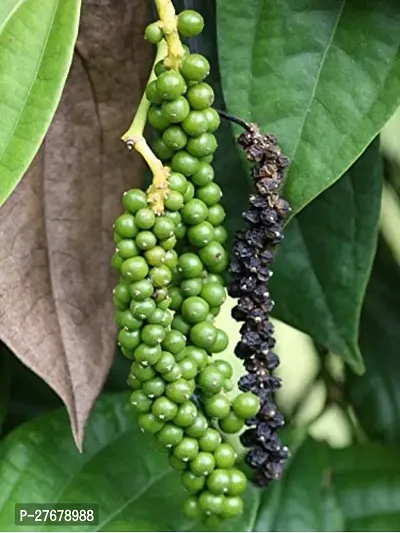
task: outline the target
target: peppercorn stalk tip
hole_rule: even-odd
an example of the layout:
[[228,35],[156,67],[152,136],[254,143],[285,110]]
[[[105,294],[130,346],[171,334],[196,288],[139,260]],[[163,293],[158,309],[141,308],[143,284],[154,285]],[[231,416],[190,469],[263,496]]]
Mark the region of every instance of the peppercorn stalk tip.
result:
[[177,18],[173,4],[171,0],[155,0],[156,6],[160,20],[160,27],[162,28],[167,44],[168,51],[165,60],[165,65],[172,69],[178,70],[184,56],[184,49],[179,36]]

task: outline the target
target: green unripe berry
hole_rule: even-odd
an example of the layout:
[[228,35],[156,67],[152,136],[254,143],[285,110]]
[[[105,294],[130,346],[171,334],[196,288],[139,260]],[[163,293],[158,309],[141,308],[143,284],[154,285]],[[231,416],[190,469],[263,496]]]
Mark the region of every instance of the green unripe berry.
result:
[[222,439],[220,433],[216,430],[212,428],[208,428],[204,434],[204,435],[199,438],[199,446],[202,451],[209,452],[214,452],[221,443]]
[[182,439],[184,435],[183,430],[175,425],[168,422],[157,435],[157,439],[159,443],[167,447],[171,447],[177,445]]
[[158,267],[162,265],[164,261],[166,253],[164,249],[160,246],[156,246],[151,249],[146,251],[145,250],[144,256],[146,260],[149,265],[154,267]]
[[196,364],[192,359],[188,358],[184,358],[183,360],[179,362],[179,364],[181,371],[182,378],[186,380],[190,380],[195,378],[198,372],[198,368]]
[[177,458],[171,453],[170,452],[168,459],[170,466],[174,469],[178,471],[182,471],[186,470],[187,466],[187,463]]
[[184,195],[184,202],[186,203],[193,199],[195,194],[195,190],[194,185],[190,182],[188,182],[186,191]]
[[147,98],[151,103],[156,105],[161,104],[162,100],[157,89],[157,84],[156,80],[152,80],[146,87],[145,92]]
[[203,270],[203,265],[199,258],[196,254],[189,252],[183,254],[179,257],[178,264],[178,270],[185,279],[196,278],[200,276]]
[[126,283],[120,283],[114,288],[113,292],[115,299],[121,303],[125,304],[129,304],[130,300],[130,296],[129,287]]
[[201,200],[194,198],[185,204],[183,208],[181,213],[182,219],[186,224],[196,225],[206,220],[208,213],[208,209],[206,204]]
[[206,393],[215,394],[219,393],[222,389],[224,384],[224,378],[217,368],[212,364],[210,364],[203,369],[199,375],[198,380],[198,384]]
[[200,495],[198,499],[198,506],[205,514],[210,515],[218,515],[222,513],[223,509],[224,498],[222,496],[213,494],[207,491],[203,491]]
[[156,156],[163,161],[165,161],[170,160],[174,153],[175,153],[174,150],[167,146],[164,142],[162,138],[158,138],[153,141],[152,145],[152,149]]
[[154,212],[149,208],[142,208],[136,213],[135,218],[135,223],[137,227],[143,230],[147,230],[152,228],[155,222],[156,218]]
[[149,110],[147,119],[149,124],[154,128],[159,131],[163,131],[172,124],[168,119],[167,119],[162,111],[161,107],[156,106],[152,106]]
[[187,298],[183,303],[181,310],[183,318],[189,323],[194,324],[201,322],[205,320],[208,314],[209,310],[209,306],[205,300],[199,297],[195,296]]
[[118,336],[118,341],[120,345],[124,348],[128,350],[132,350],[136,348],[140,343],[140,332],[137,330],[131,331],[123,329],[120,332]]
[[133,189],[126,191],[123,195],[122,202],[124,207],[128,212],[132,214],[136,214],[139,209],[147,207],[147,196],[142,190],[138,189]]
[[187,143],[186,150],[192,155],[196,157],[201,158],[214,153],[217,148],[217,141],[215,136],[211,133],[203,133],[197,137],[193,137],[189,139]]
[[226,443],[223,443],[218,446],[214,452],[214,457],[216,464],[217,468],[227,469],[231,468],[235,463],[237,456],[234,450],[230,444]]
[[226,298],[226,292],[224,287],[220,283],[214,282],[209,282],[204,284],[200,294],[203,299],[212,307],[216,307],[221,306],[225,302]]
[[207,452],[199,452],[196,457],[192,460],[190,464],[190,468],[193,473],[198,476],[206,476],[210,474],[213,470],[215,466],[215,462],[214,458],[212,454]]
[[146,27],[144,35],[146,40],[153,44],[157,44],[164,38],[163,33],[159,25],[155,22],[150,24]]
[[234,518],[239,515],[243,513],[243,500],[239,497],[227,497],[224,499],[223,506],[221,517],[227,519]]
[[[136,361],[145,367],[156,364],[159,359],[160,359],[161,355],[161,350],[160,346],[150,346],[146,344],[142,343],[143,344],[138,345],[134,353],[135,362]],[[142,332],[142,339],[143,337],[143,330]]]
[[184,437],[180,442],[174,449],[173,453],[175,457],[182,460],[186,462],[191,460],[195,458],[199,451],[198,443],[196,439],[188,437]]
[[206,115],[201,111],[192,110],[183,122],[182,127],[187,134],[193,136],[197,136],[208,131],[209,124]]
[[187,346],[185,350],[185,357],[188,358],[192,359],[200,370],[204,368],[208,363],[208,359],[209,357],[207,353],[204,349],[198,348],[195,346]]
[[155,377],[155,372],[153,368],[149,366],[144,366],[141,364],[135,361],[131,366],[131,373],[138,379],[143,382],[147,381]]
[[139,255],[139,249],[136,244],[134,240],[130,239],[122,239],[120,240],[119,240],[116,247],[116,251],[121,258],[126,259]]
[[193,326],[190,332],[190,339],[193,344],[199,348],[202,348],[209,351],[212,347],[217,337],[217,331],[214,325],[208,322],[204,321],[198,323]]
[[155,415],[151,412],[139,415],[138,421],[139,425],[143,431],[148,433],[155,434],[160,431],[164,427],[164,423],[155,417]]
[[173,367],[175,363],[175,359],[173,355],[169,352],[163,351],[160,358],[155,366],[155,370],[160,373],[164,374],[170,371]]
[[166,71],[159,76],[156,81],[157,91],[162,100],[167,100],[172,101],[177,99],[185,92],[186,88],[185,83],[181,75],[177,71],[169,70],[171,71]]
[[130,309],[134,317],[139,320],[143,320],[148,318],[152,314],[156,308],[156,304],[154,300],[149,298],[149,299],[142,301],[132,301],[130,305]]
[[226,380],[231,378],[233,374],[233,370],[231,364],[224,360],[215,360],[213,363],[214,365],[223,376]]
[[177,126],[171,126],[165,130],[162,136],[162,139],[166,146],[173,150],[180,150],[184,148],[187,142],[187,136],[181,127]]
[[164,265],[159,266],[161,267],[155,267],[150,270],[149,275],[152,284],[156,287],[165,287],[171,282],[172,278],[172,274],[169,268]]
[[205,79],[208,75],[210,71],[210,65],[207,59],[203,56],[199,54],[190,54],[184,58],[180,69],[181,73],[186,80],[199,82]]
[[197,189],[197,197],[201,200],[208,206],[212,206],[216,204],[221,200],[222,196],[222,192],[220,187],[214,182]]
[[245,474],[240,470],[236,469],[232,469],[228,471],[230,479],[228,489],[228,496],[238,496],[242,494],[245,490],[247,485],[247,479]]
[[[183,121],[189,114],[190,110],[190,106],[188,100],[184,96],[180,96],[180,97],[174,100],[170,101],[164,101],[161,107],[162,113],[164,118],[171,123],[179,123]],[[178,173],[180,171],[177,169]]]
[[207,267],[210,272],[217,273],[222,272],[227,266],[229,261],[227,252],[221,244],[215,241],[214,241],[209,244],[203,248],[199,250],[199,254],[200,258],[203,263]]
[[192,226],[188,230],[188,237],[190,242],[197,247],[201,248],[205,246],[214,240],[214,227],[208,222],[204,221],[200,223]]
[[196,418],[197,414],[197,409],[195,405],[192,401],[186,401],[178,406],[178,411],[176,415],[173,420],[174,424],[181,427],[185,427],[189,426],[193,424]]
[[128,386],[130,386],[133,390],[137,390],[141,389],[142,385],[142,382],[132,374],[129,374],[127,382]]
[[143,393],[147,395],[151,399],[160,397],[164,394],[165,388],[165,384],[164,380],[160,377],[155,377],[143,383],[142,390],[143,388]]
[[214,92],[212,88],[209,84],[205,83],[199,83],[190,87],[187,92],[187,99],[189,103],[191,108],[195,110],[203,110],[209,108],[213,104],[214,100]]
[[192,393],[192,389],[188,381],[185,379],[180,378],[173,382],[168,384],[166,387],[166,396],[172,401],[180,404],[188,401]]
[[138,231],[137,226],[135,222],[135,217],[132,215],[127,213],[118,217],[114,225],[115,232],[123,239],[131,239],[135,237]]
[[218,226],[214,228],[214,236],[215,240],[221,244],[223,244],[227,241],[228,237],[228,233],[226,229],[221,225]]
[[210,164],[212,163],[214,158],[213,154],[210,154],[210,155],[200,158],[200,161],[205,163]]
[[208,221],[215,226],[221,225],[224,220],[226,215],[225,211],[221,205],[217,204],[210,207],[209,206],[207,221]]
[[198,439],[205,433],[208,428],[208,422],[206,418],[200,413],[198,413],[193,423],[185,429],[185,433],[189,436]]
[[177,354],[178,353],[185,348],[186,344],[186,337],[182,333],[172,330],[167,333],[165,338],[162,344],[164,349],[165,350],[173,354]]
[[167,327],[171,324],[173,317],[172,313],[168,311],[163,310],[159,308],[158,308],[153,311],[153,312],[148,318],[148,323],[151,324],[162,326],[163,328]]
[[227,416],[219,421],[219,425],[222,431],[226,433],[231,434],[238,433],[242,429],[244,425],[244,421],[236,415],[232,409]]
[[178,264],[178,255],[175,250],[168,250],[165,255],[164,264],[167,267],[172,271],[176,269]]
[[176,191],[170,190],[168,194],[166,201],[165,199],[165,204],[166,208],[172,211],[177,211],[181,209],[184,203],[184,199],[182,194],[180,192]]
[[165,422],[169,421],[173,419],[177,413],[177,405],[168,398],[164,396],[161,396],[154,401],[152,407],[152,412],[156,418]]
[[111,260],[111,265],[115,270],[120,271],[123,261],[122,257],[119,256],[118,253],[114,253]]
[[131,405],[135,408],[137,412],[141,413],[145,413],[149,411],[151,407],[152,403],[152,402],[146,395],[142,390],[137,390],[132,393],[130,397],[130,401]]
[[229,488],[231,478],[230,477],[230,472],[225,469],[216,469],[208,476],[207,481],[207,487],[209,491],[213,494],[218,495],[222,495],[227,493]]
[[221,394],[217,394],[205,400],[205,410],[208,416],[212,418],[218,419],[222,419],[227,417],[230,411],[230,403],[229,399],[225,396]]
[[211,133],[212,133],[217,130],[220,125],[220,117],[218,113],[214,108],[210,107],[204,109],[203,112],[207,120],[208,126],[207,131]]
[[122,311],[118,312],[116,316],[116,320],[117,324],[121,329],[124,328],[131,331],[138,330],[142,325],[142,321],[135,318],[129,309]]
[[237,417],[241,419],[245,419],[250,418],[256,415],[260,408],[260,399],[254,394],[250,392],[245,392],[247,393],[242,393],[237,396],[232,403],[233,410]]
[[202,31],[204,27],[204,20],[200,13],[193,10],[188,9],[181,12],[178,16],[178,30],[181,35],[185,37],[193,37],[199,35]]
[[196,186],[201,187],[205,186],[210,183],[214,180],[214,171],[213,167],[209,164],[204,162],[201,162],[197,171],[192,177],[192,181]]
[[202,490],[205,485],[206,480],[205,476],[197,476],[190,471],[187,471],[182,474],[182,484],[186,490],[190,493],[194,494]]
[[[188,182],[184,175],[177,172],[172,172],[169,177],[168,181],[168,185],[170,190],[176,191],[184,195],[186,191]],[[174,225],[177,225],[177,223],[180,223],[174,221]]]
[[[170,308],[174,311],[178,311],[180,310],[183,299],[180,289],[177,287],[173,287],[169,288],[169,296],[171,297],[171,301]],[[179,260],[178,263],[179,265]]]
[[202,511],[199,507],[197,499],[194,495],[185,501],[183,505],[183,512],[186,518],[189,520],[193,521],[201,519],[202,515]]
[[135,239],[136,244],[138,248],[145,251],[150,249],[154,247],[156,244],[157,240],[154,234],[150,231],[140,231],[137,235]]
[[171,164],[173,171],[178,172],[186,176],[190,176],[194,174],[198,170],[200,163],[198,159],[184,150],[180,150],[173,155]]
[[[176,227],[177,224],[178,225],[181,220],[181,216],[179,212],[175,212],[167,211],[164,215],[164,217],[169,219],[173,221]],[[174,188],[175,187],[170,186],[171,190],[178,190]],[[172,172],[171,175],[171,177],[176,173]],[[184,177],[184,176],[178,173],[175,174],[177,174]],[[177,191],[180,192],[182,191]]]
[[176,381],[181,378],[181,372],[180,368],[178,364],[174,364],[174,365],[171,370],[163,374],[163,378],[167,381],[172,383]]
[[218,353],[222,352],[228,347],[229,341],[228,335],[222,330],[221,329],[217,329],[217,337],[211,349],[212,354],[213,353]]
[[191,324],[187,323],[180,315],[176,315],[173,320],[172,323],[171,327],[175,330],[179,331],[180,332],[184,335],[186,336],[189,332],[191,327]]
[[175,246],[177,242],[177,240],[175,236],[168,237],[170,238],[160,241],[160,245],[163,249],[167,251],[172,250]]
[[152,324],[148,324],[142,328],[141,334],[142,342],[149,346],[155,346],[159,345],[165,337],[165,332],[164,328],[160,325]]
[[202,288],[202,280],[199,276],[199,278],[196,278],[186,279],[182,281],[180,286],[181,294],[185,297],[183,298],[187,298],[191,296],[196,296],[201,292]]
[[154,71],[157,77],[167,70],[164,64],[164,60],[161,60],[157,62],[154,68]]

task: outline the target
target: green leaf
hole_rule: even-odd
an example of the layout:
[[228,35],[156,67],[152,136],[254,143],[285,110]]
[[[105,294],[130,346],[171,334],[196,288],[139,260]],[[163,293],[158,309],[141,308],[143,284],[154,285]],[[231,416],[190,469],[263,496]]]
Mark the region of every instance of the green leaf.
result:
[[358,418],[364,430],[370,438],[393,444],[400,444],[400,359],[399,355],[400,335],[399,325],[400,319],[400,269],[386,244],[382,240],[379,245],[363,309],[360,330],[360,346],[365,361],[366,373],[361,378],[349,372],[347,376],[347,389],[349,397]]
[[[131,413],[127,395],[102,396],[89,420],[83,454],[76,450],[71,436],[65,410],[60,410],[40,417],[23,425],[8,436],[0,446],[0,529],[7,531],[23,530],[14,525],[14,506],[16,502],[35,503],[98,503],[100,510],[100,526],[72,527],[68,531],[209,531],[198,523],[189,523],[183,518],[181,508],[186,495],[180,484],[179,474],[171,470],[164,455],[153,448],[154,438],[141,433]],[[358,447],[338,452],[309,439],[295,452],[284,479],[263,491],[251,487],[247,492],[245,514],[238,519],[224,523],[220,531],[354,531],[355,524],[364,523],[364,530],[371,530],[367,518],[372,518],[383,531],[400,514],[400,476],[400,461],[397,453],[378,447]],[[39,525],[34,531],[56,531],[60,529]]]
[[271,286],[271,292],[276,303],[274,313],[276,317],[308,334],[325,347],[341,356],[360,374],[363,370],[362,358],[358,346],[358,332],[361,309],[376,247],[382,183],[382,171],[377,142],[374,142],[363,155],[339,181],[309,205],[287,225],[284,242],[277,254]]
[[286,155],[293,160],[288,172],[285,192],[295,214],[336,181],[350,166],[381,129],[400,103],[399,85],[400,81],[400,11],[397,0],[383,0],[376,2],[361,0],[312,0],[300,3],[296,0],[217,0],[217,7],[220,62],[224,91],[229,111],[259,124],[262,130],[276,134]]
[[8,0],[0,9],[0,207],[12,192],[33,159],[44,137],[58,104],[72,58],[74,45],[78,31],[80,0],[37,0],[13,1]]

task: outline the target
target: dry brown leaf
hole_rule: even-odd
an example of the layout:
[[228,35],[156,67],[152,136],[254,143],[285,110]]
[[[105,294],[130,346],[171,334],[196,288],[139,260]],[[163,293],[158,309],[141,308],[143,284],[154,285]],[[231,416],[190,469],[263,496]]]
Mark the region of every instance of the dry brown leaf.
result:
[[31,168],[0,213],[0,339],[31,369],[47,382],[63,400],[69,412],[73,433],[78,447],[82,446],[85,423],[107,375],[115,352],[115,329],[113,319],[112,290],[116,280],[110,266],[110,258],[113,250],[112,223],[121,211],[120,197],[124,189],[140,184],[143,176],[142,163],[137,155],[128,153],[119,138],[128,127],[145,85],[150,67],[152,50],[143,40],[143,30],[150,16],[148,3],[140,0],[87,0],[84,5],[82,22],[74,61],[60,106],[46,139]]

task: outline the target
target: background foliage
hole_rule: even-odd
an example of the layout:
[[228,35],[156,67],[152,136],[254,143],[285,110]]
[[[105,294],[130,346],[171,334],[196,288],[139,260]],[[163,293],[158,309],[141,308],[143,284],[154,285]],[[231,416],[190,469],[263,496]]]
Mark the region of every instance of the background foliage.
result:
[[[400,402],[397,384],[399,374],[400,234],[387,229],[399,225],[400,149],[384,139],[384,160],[377,135],[400,104],[400,8],[395,0],[313,0],[309,2],[248,0],[176,0],[176,9],[197,8],[206,18],[206,32],[189,44],[210,59],[217,106],[259,123],[263,130],[277,134],[282,148],[291,159],[285,192],[293,207],[293,217],[287,227],[284,245],[278,254],[272,288],[277,319],[311,336],[301,341],[285,326],[279,344],[286,386],[279,400],[288,420],[286,439],[294,452],[284,479],[262,492],[249,487],[245,515],[223,527],[230,531],[394,531],[400,522]],[[113,363],[115,342],[110,294],[114,280],[109,267],[112,244],[112,226],[123,190],[142,183],[143,170],[139,158],[127,154],[119,140],[140,98],[151,63],[151,48],[142,38],[144,26],[152,19],[152,2],[84,2],[77,42],[78,0],[6,0],[0,8],[0,204],[9,196],[33,159],[62,96],[48,134],[23,180],[0,210],[0,364],[0,530],[14,530],[14,502],[99,502],[101,510],[100,530],[166,531],[197,530],[203,526],[185,522],[180,512],[184,494],[164,458],[140,432],[129,409],[125,389],[129,363],[118,356]],[[236,132],[225,122],[220,130],[216,172],[223,191],[231,236],[238,226],[250,187],[247,167],[234,146]],[[336,407],[349,435],[342,450],[315,425]],[[232,334],[231,348],[237,335],[228,307],[221,319]],[[297,339],[289,344],[295,355],[287,356],[285,340]],[[77,444],[85,447],[81,455],[73,443],[69,421]],[[314,367],[306,375],[305,368],[312,359]],[[331,425],[327,433],[334,434],[338,426]],[[90,418],[91,408],[102,393]],[[164,510],[157,517],[153,508]]]

